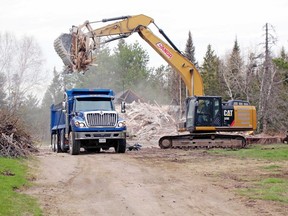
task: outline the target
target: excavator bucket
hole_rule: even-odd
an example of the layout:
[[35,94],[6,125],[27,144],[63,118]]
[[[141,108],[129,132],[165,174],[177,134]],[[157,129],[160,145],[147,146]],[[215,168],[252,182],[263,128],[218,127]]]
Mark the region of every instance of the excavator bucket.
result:
[[92,65],[93,58],[92,57],[92,53],[93,49],[91,47],[90,42],[90,38],[86,35],[78,28],[74,26],[70,34],[65,33],[60,35],[54,42],[54,46],[55,50],[62,60],[66,67],[65,73],[71,73],[75,72],[75,71],[84,73],[88,68],[89,65]]
[[67,68],[69,70],[70,68],[72,73],[73,72],[74,64],[73,65],[73,60],[71,57],[72,38],[72,34],[63,33],[65,34],[61,34],[54,42],[54,48],[56,52],[62,60],[64,64]]

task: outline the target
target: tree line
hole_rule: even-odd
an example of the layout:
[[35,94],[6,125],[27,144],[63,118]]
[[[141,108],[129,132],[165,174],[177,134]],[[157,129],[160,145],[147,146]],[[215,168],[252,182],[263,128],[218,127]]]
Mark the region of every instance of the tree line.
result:
[[[44,81],[43,73],[41,72],[44,60],[39,46],[33,37],[24,37],[19,40],[9,33],[0,34],[0,103],[1,109],[5,109],[18,115],[22,118],[32,134],[42,140],[49,138],[50,105],[54,103],[62,102],[64,90],[76,87],[81,88],[112,88],[116,93],[127,89],[131,89],[147,101],[156,101],[163,104],[184,104],[187,93],[185,86],[179,75],[168,65],[161,65],[157,68],[149,67],[149,56],[147,52],[137,41],[131,44],[126,43],[123,39],[119,40],[117,46],[112,49],[108,45],[103,45],[96,55],[95,66],[91,67],[83,74],[79,73],[65,74],[64,69],[60,71],[53,70],[53,79],[46,90],[43,99],[38,99],[36,92]],[[266,25],[266,36],[263,40],[263,45],[259,51],[251,51],[243,54],[236,38],[225,56],[217,56],[211,44],[207,44],[207,50],[203,59],[203,63],[199,64],[195,57],[196,51],[191,32],[189,30],[184,54],[198,69],[203,78],[205,95],[222,96],[223,100],[236,99],[247,100],[257,108],[258,132],[271,133],[287,131],[287,117],[288,59],[288,55],[283,46],[280,53],[273,53],[271,40],[269,32],[269,25]]]

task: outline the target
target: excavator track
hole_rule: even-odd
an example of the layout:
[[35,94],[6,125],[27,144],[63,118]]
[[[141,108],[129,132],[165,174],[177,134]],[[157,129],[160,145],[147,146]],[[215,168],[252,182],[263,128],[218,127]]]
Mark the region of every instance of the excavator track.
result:
[[54,48],[56,52],[62,60],[65,65],[66,66],[71,69],[73,69],[73,64],[74,66],[71,56],[71,52],[72,38],[72,34],[68,34],[64,33],[66,34],[62,34],[57,38],[55,39],[54,44]]
[[189,149],[204,148],[208,149],[213,148],[222,148],[237,149],[244,148],[246,145],[246,138],[240,135],[223,134],[207,133],[190,133],[192,134],[180,135],[168,136],[164,136],[159,139],[159,145],[161,149],[177,148],[184,149]]

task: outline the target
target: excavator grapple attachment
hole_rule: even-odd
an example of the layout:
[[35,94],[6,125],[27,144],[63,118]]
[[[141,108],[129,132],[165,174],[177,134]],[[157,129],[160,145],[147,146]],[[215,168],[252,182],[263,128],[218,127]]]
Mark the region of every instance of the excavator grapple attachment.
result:
[[72,34],[61,34],[54,42],[54,48],[56,52],[62,60],[65,66],[72,71],[73,69],[74,64],[73,63],[73,59],[71,58],[72,54],[71,56],[72,37]]
[[54,42],[54,46],[55,50],[59,56],[62,60],[66,67],[66,68],[65,72],[70,73],[76,72],[80,72],[84,73],[88,68],[89,64],[90,66],[92,62],[92,51],[93,51],[89,36],[82,32],[80,28],[74,26],[69,34],[65,33],[61,34]]

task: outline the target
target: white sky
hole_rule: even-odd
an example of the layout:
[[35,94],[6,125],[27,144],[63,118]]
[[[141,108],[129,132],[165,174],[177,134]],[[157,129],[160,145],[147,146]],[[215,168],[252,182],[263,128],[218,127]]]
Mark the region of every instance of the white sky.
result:
[[[198,62],[202,62],[207,48],[207,44],[211,44],[217,55],[222,56],[233,47],[236,36],[242,52],[247,52],[248,49],[254,48],[264,41],[264,32],[263,27],[267,21],[274,26],[277,34],[278,40],[275,50],[279,51],[283,45],[288,51],[288,0],[241,0],[237,1],[229,0],[179,0],[175,1],[161,0],[44,0],[1,0],[0,7],[0,30],[2,33],[7,32],[11,32],[18,38],[24,35],[29,36],[33,36],[41,47],[43,52],[43,56],[46,60],[45,69],[49,71],[51,77],[54,65],[58,71],[62,69],[63,63],[54,50],[53,42],[61,33],[68,32],[71,26],[81,24],[86,20],[93,21],[126,15],[133,15],[144,14],[153,18],[156,24],[165,31],[165,32],[180,50],[184,50],[188,35],[189,30],[191,31],[196,52],[196,57]],[[132,42],[139,41],[143,48],[148,52],[152,66],[159,66],[166,63],[137,35],[126,42]]]

